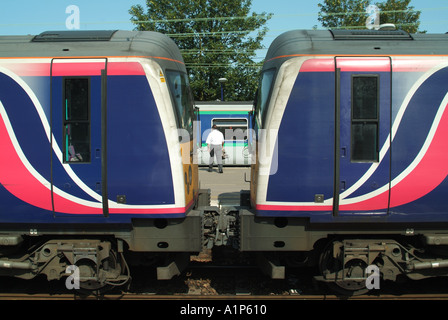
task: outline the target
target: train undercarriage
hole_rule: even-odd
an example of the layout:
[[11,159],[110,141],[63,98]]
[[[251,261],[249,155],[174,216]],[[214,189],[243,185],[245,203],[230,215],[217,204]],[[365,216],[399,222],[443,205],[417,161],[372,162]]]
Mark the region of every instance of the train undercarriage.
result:
[[[401,225],[334,225],[311,225],[307,219],[299,218],[257,218],[248,210],[234,211],[227,209],[223,212],[230,212],[231,221],[236,221],[237,228],[231,228],[229,244],[234,246],[238,242],[238,251],[248,253],[256,253],[258,263],[263,272],[274,279],[284,279],[287,267],[316,267],[318,275],[314,279],[328,284],[330,288],[341,294],[348,295],[362,294],[373,289],[380,289],[380,281],[396,281],[400,277],[404,276],[412,280],[419,280],[431,277],[448,276],[448,235],[444,226],[416,226],[412,228]],[[237,240],[232,238],[239,232]]]
[[440,225],[435,228],[427,227],[418,229],[400,226],[369,225],[368,230],[365,226],[337,225],[312,225],[304,218],[258,218],[245,206],[227,206],[215,207],[201,205],[184,219],[143,219],[134,221],[132,228],[101,232],[97,230],[77,232],[73,230],[66,233],[34,229],[12,233],[0,232],[0,275],[29,279],[42,274],[49,280],[59,280],[65,278],[67,289],[97,290],[127,284],[131,277],[130,265],[139,264],[153,264],[157,259],[157,279],[167,280],[179,275],[192,259],[215,248],[226,248],[232,255],[250,255],[266,275],[274,279],[284,279],[287,267],[316,267],[315,279],[325,283],[339,293],[348,295],[361,294],[371,289],[380,289],[379,282],[385,280],[396,281],[398,277],[404,276],[416,280],[437,276],[448,276],[448,235]]

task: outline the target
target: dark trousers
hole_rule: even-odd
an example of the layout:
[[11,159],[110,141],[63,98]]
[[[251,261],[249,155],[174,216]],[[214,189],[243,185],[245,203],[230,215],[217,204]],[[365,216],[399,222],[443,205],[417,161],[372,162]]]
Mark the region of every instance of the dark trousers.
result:
[[219,171],[221,172],[223,171],[222,160],[222,145],[210,145],[210,150],[209,169],[211,170],[213,166],[214,158],[215,155],[218,165]]

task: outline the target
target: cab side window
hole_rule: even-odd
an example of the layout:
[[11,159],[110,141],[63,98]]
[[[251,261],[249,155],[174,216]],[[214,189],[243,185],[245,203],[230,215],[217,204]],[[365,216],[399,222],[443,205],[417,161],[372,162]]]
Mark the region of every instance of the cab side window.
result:
[[83,163],[90,162],[91,156],[90,121],[90,78],[64,78],[63,82],[63,153],[64,163]]
[[167,77],[169,86],[173,101],[174,101],[175,110],[177,121],[178,128],[186,129],[191,136],[193,133],[193,116],[194,118],[193,109],[194,105],[187,76],[186,74],[178,72],[172,71],[167,71]]
[[375,162],[379,161],[379,148],[378,144],[379,126],[379,77],[375,75],[354,75],[352,78],[352,107],[351,134],[352,138],[351,155],[352,162]]

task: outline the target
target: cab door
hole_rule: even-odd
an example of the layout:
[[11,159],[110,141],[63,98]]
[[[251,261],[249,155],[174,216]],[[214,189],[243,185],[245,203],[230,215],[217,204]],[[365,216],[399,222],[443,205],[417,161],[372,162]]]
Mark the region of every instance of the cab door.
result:
[[52,112],[53,154],[52,167],[54,202],[54,210],[56,216],[66,213],[83,213],[95,215],[103,215],[103,201],[102,197],[104,184],[102,180],[102,103],[105,94],[104,79],[106,67],[106,59],[52,59],[51,80]]
[[389,199],[390,165],[391,98],[391,62],[389,57],[341,57],[336,59],[337,95],[336,126],[339,130],[336,135],[337,140],[335,189],[336,193],[334,210],[335,214],[384,214],[388,212]]

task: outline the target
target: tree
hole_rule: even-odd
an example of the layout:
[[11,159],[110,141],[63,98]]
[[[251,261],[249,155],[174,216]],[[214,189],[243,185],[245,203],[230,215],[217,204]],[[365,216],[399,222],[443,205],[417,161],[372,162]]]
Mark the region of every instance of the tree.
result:
[[[320,11],[318,15],[318,19],[321,23],[323,27],[329,28],[366,29],[366,20],[368,16],[366,9],[371,2],[368,0],[325,0],[318,4]],[[411,33],[417,33],[420,23],[420,11],[415,11],[413,6],[410,5],[411,0],[388,0],[385,2],[378,2],[374,4],[380,9],[380,23],[393,23],[398,28]]]
[[377,5],[380,10],[380,19],[381,23],[393,23],[399,28],[410,33],[425,32],[427,31],[419,31],[420,17],[421,11],[415,11],[413,6],[409,6],[411,0],[389,0],[384,3],[378,3]]
[[369,4],[370,0],[324,0],[323,4],[319,3],[320,12],[318,14],[318,19],[321,23],[323,27],[330,28],[342,28],[354,26],[365,26],[365,22],[367,18],[366,9]]
[[146,0],[146,10],[140,5],[132,6],[129,12],[132,16],[131,20],[136,26],[136,30],[148,30],[161,32],[173,38],[183,55],[189,75],[194,98],[201,101],[221,99],[219,78],[227,77],[228,81],[225,85],[225,100],[253,100],[257,84],[257,76],[261,65],[254,62],[255,51],[262,48],[261,42],[267,31],[265,24],[272,14],[263,14],[250,13],[251,4],[252,0],[180,0],[176,1],[166,0]]

